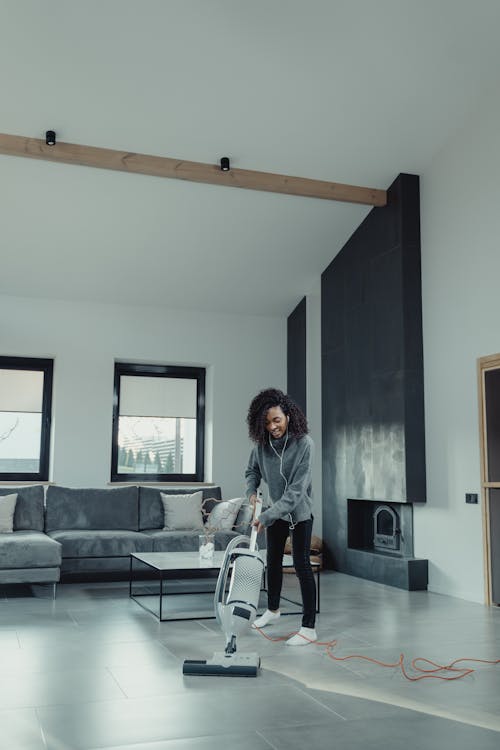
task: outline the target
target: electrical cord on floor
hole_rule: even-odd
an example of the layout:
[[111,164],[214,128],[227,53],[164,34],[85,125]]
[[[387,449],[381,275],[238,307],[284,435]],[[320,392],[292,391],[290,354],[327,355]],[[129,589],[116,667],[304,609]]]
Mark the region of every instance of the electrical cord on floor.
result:
[[[425,679],[438,679],[444,681],[453,681],[468,676],[476,671],[470,667],[457,667],[456,665],[462,662],[469,662],[494,665],[500,663],[500,659],[493,660],[465,657],[459,658],[446,665],[441,665],[429,659],[422,657],[415,657],[411,662],[411,668],[418,674],[412,675],[408,673],[405,663],[405,657],[402,652],[397,662],[393,663],[386,663],[361,654],[352,654],[341,657],[333,655],[333,650],[338,644],[337,639],[329,641],[311,641],[306,637],[299,634],[304,640],[317,646],[324,647],[328,657],[334,661],[346,661],[352,659],[364,660],[382,667],[395,669],[399,668],[402,674],[408,681],[415,682]],[[262,629],[254,626],[255,630],[268,640],[272,642],[287,641],[291,636],[298,635],[297,630],[284,636],[274,638],[264,633]],[[431,668],[420,667],[418,663],[429,664]],[[437,673],[440,672],[457,673],[452,676]]]

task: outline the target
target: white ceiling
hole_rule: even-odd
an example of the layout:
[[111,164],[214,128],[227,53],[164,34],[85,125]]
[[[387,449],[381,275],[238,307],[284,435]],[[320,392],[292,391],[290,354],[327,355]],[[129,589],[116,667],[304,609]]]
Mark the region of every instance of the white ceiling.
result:
[[[500,0],[140,0],[0,0],[0,132],[41,138],[49,128],[63,141],[213,163],[226,154],[234,167],[386,188],[400,172],[423,174],[439,150],[474,110],[477,101],[498,84],[500,56]],[[0,292],[5,294],[286,316],[313,286],[323,270],[369,210],[365,207],[0,156]]]

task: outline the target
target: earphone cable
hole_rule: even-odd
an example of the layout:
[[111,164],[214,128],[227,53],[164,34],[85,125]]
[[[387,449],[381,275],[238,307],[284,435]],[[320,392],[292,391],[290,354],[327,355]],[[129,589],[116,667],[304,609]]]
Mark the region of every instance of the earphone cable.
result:
[[[286,492],[288,485],[288,481],[286,477],[283,472],[283,460],[284,454],[287,444],[289,435],[287,426],[285,441],[281,454],[277,451],[276,447],[272,443],[271,435],[269,433],[269,442],[272,449],[278,458],[280,462],[279,468],[279,472],[285,483],[283,494]],[[291,513],[288,514],[290,520],[289,529],[292,530],[296,527],[292,517]]]

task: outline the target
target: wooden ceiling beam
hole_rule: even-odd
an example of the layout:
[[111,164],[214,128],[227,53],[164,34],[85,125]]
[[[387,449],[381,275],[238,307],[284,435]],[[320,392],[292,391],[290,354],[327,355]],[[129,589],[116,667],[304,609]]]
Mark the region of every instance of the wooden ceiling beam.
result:
[[44,140],[0,133],[0,154],[38,159],[69,164],[100,168],[203,183],[337,201],[380,207],[387,204],[386,190],[363,187],[299,177],[232,168],[228,171],[221,171],[220,166],[165,157],[135,153],[75,144],[59,142],[52,146],[47,145]]

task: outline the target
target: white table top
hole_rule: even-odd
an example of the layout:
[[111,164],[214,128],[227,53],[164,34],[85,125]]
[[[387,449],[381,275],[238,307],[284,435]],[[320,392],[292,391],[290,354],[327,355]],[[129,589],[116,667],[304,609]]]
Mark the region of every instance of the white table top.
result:
[[[225,555],[225,551],[214,551],[213,561],[200,560],[199,552],[160,552],[132,553],[131,557],[155,569],[163,571],[209,570],[216,570],[220,569]],[[293,567],[293,560],[291,555],[284,555],[283,560],[283,567]],[[259,554],[266,563],[266,550],[260,550]],[[318,567],[318,563],[312,562],[312,567]]]

